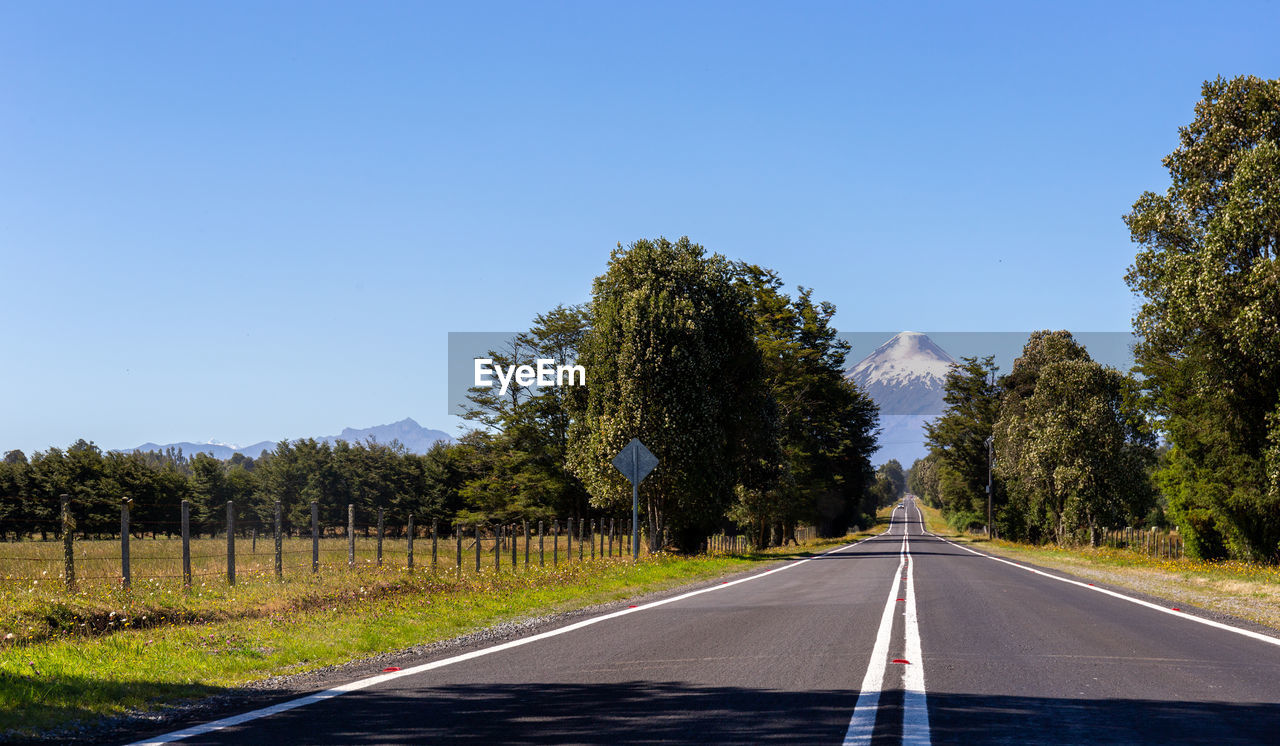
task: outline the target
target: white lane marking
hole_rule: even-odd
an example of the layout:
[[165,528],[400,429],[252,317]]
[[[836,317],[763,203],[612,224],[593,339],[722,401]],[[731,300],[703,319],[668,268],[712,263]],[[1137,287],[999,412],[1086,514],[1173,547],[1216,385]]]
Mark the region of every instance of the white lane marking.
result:
[[857,700],[843,742],[845,746],[857,744],[870,744],[874,730],[880,695],[885,675],[900,577],[906,562],[906,537],[904,533],[900,562],[894,573],[874,644]]
[[[919,631],[917,607],[914,583],[914,562],[910,555],[909,537],[904,536],[904,550],[906,554],[905,606],[905,620],[904,631],[905,637],[904,654],[909,663],[904,666],[903,679],[904,702],[903,709],[902,743],[917,746],[929,746],[931,740],[925,681],[922,645]],[[919,515],[923,527],[923,515]],[[912,505],[920,512],[913,500]]]
[[928,534],[945,542],[970,553],[1048,578],[1114,597],[1160,612],[1222,630],[1231,632],[1273,645],[1280,646],[1280,638],[1237,627],[1159,605],[1107,589],[1041,571],[1025,565],[971,549],[940,536]]
[[[621,610],[527,637],[393,672],[354,681],[316,693],[267,707],[174,731],[131,744],[129,746],[147,746],[174,742],[254,721],[400,678],[418,674],[575,631],[601,622],[676,602],[706,593],[724,589],[800,566],[815,559],[811,557],[744,578],[685,593],[680,595]],[[823,552],[820,556],[844,551],[881,535],[877,535]]]

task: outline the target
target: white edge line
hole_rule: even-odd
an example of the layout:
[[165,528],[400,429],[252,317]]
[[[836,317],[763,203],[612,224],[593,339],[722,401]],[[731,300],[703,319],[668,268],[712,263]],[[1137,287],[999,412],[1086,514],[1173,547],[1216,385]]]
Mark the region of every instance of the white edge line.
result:
[[[145,740],[134,742],[128,746],[147,746],[170,743],[232,727],[367,688],[375,685],[488,655],[564,634],[615,618],[676,602],[698,595],[727,588],[800,566],[815,558],[810,557],[741,579],[726,582],[584,620],[563,627],[489,647],[396,671],[361,679],[285,702],[156,736]],[[820,553],[817,557],[842,551],[883,535],[879,534]]]
[[929,535],[970,553],[1024,570],[1045,577],[1117,598],[1179,618],[1188,620],[1219,629],[1235,633],[1273,645],[1280,646],[1280,638],[1223,623],[1156,604],[1083,582],[1045,572],[1020,563],[1005,559],[958,544],[947,539],[930,533]]

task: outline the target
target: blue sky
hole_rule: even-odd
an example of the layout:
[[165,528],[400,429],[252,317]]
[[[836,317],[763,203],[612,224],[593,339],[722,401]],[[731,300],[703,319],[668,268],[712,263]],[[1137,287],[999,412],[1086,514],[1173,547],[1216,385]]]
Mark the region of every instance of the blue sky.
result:
[[764,264],[838,305],[839,328],[1016,331],[1043,327],[1127,331],[1135,302],[1121,279],[1134,251],[1120,218],[1140,192],[1168,185],[1160,159],[1173,148],[1207,77],[1280,74],[1279,10],[1271,4],[547,3],[9,3],[0,4],[0,318],[0,449],[36,450],[86,437],[110,448],[184,439],[246,442],[332,433],[412,416],[428,426],[454,429],[444,410],[447,332],[522,329],[540,309],[585,300],[613,245],[640,237],[688,235],[714,251]]

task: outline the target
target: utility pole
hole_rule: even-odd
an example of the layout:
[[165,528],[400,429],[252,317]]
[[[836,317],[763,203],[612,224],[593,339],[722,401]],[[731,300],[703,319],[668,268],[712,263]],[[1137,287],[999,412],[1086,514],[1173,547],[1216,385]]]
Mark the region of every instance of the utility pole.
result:
[[987,539],[993,538],[992,509],[992,482],[993,460],[993,449],[994,435],[987,437],[985,441],[988,452],[988,481],[986,490],[987,496]]

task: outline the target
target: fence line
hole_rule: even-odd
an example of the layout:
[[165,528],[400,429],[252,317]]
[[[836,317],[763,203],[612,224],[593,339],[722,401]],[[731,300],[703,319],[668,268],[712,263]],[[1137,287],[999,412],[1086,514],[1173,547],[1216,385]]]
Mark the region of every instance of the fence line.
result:
[[[373,525],[357,525],[355,504],[348,504],[346,527],[320,527],[318,504],[312,501],[310,536],[296,523],[292,532],[284,530],[283,507],[278,500],[273,506],[265,552],[258,552],[259,527],[237,527],[236,505],[230,500],[225,505],[225,534],[204,539],[191,537],[192,508],[187,500],[180,503],[177,542],[152,532],[151,539],[137,546],[132,514],[139,506],[128,501],[121,502],[119,544],[115,553],[108,550],[110,540],[77,539],[72,499],[62,497],[61,557],[38,550],[8,557],[0,550],[0,582],[60,580],[67,589],[75,590],[78,581],[110,580],[129,590],[135,580],[178,579],[189,588],[195,579],[223,575],[228,586],[235,586],[238,576],[283,580],[287,572],[293,578],[309,565],[312,575],[341,566],[339,540],[346,544],[346,568],[381,567],[390,562],[409,571],[424,569],[415,561],[414,542],[420,533],[411,514],[403,526],[390,523],[384,509],[378,508]],[[493,571],[500,572],[547,566],[547,551],[552,552],[552,566],[559,565],[561,551],[566,561],[582,561],[629,556],[612,534],[620,524],[629,533],[629,522],[606,521],[570,518],[563,532],[557,520],[549,537],[543,520],[532,525],[527,521],[453,524],[453,543],[441,532],[438,518],[432,521],[426,533],[431,542],[429,572],[438,573],[447,567],[450,544],[455,544],[454,568],[461,577],[465,537],[474,537],[465,550],[474,550],[476,572],[482,572],[482,558],[492,553]],[[76,572],[90,563],[118,563],[119,574]],[[175,552],[135,551],[135,546],[173,547]],[[285,559],[311,553],[310,563]],[[29,566],[49,565],[43,572],[29,573]],[[578,557],[573,559],[576,521]],[[359,537],[356,529],[364,529],[365,537]]]
[[1161,531],[1154,527],[1147,529],[1126,527],[1104,530],[1102,537],[1102,545],[1113,549],[1124,549],[1157,558],[1178,559],[1185,557],[1185,542],[1177,530]]

